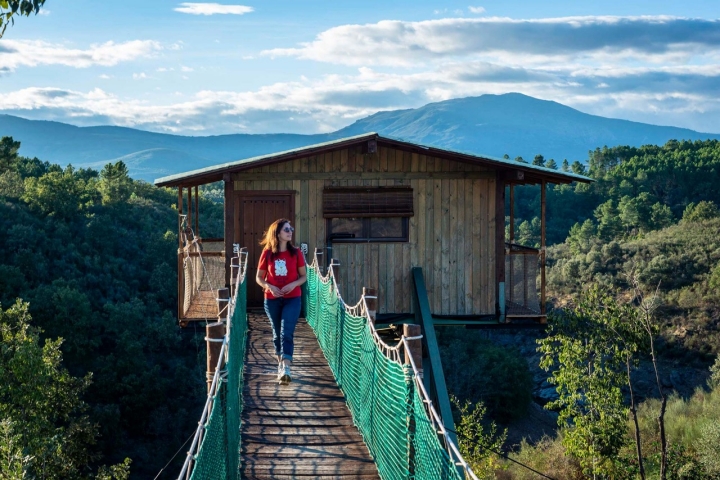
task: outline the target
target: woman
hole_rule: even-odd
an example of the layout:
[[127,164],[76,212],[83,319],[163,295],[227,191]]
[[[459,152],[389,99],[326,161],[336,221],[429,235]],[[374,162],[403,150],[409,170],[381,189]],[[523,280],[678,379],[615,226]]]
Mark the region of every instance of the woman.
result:
[[288,219],[279,219],[271,224],[260,244],[264,248],[261,255],[255,281],[263,288],[265,293],[264,307],[272,325],[274,346],[278,361],[278,380],[282,385],[291,382],[291,368],[294,344],[293,338],[301,307],[301,286],[306,280],[306,264],[302,252],[292,244],[292,235],[294,230]]

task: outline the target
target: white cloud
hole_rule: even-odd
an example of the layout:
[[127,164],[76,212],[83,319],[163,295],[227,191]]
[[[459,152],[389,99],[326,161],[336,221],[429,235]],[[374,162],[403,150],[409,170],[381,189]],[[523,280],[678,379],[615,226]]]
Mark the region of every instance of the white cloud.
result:
[[469,6],[468,9],[471,13],[477,14],[481,14],[485,12],[487,10],[483,7],[479,6]]
[[193,72],[194,70],[193,68],[185,66],[181,66],[181,71],[184,72]]
[[498,58],[516,57],[518,63],[529,58],[542,64],[549,59],[564,60],[576,58],[616,57],[646,61],[665,61],[668,56],[683,57],[700,54],[706,55],[720,50],[720,20],[691,19],[665,16],[635,17],[588,16],[521,20],[496,17],[466,18],[450,18],[413,22],[384,20],[373,24],[337,26],[322,32],[312,41],[293,48],[278,48],[262,51],[263,56],[288,56],[324,62],[351,65],[377,64],[415,66],[420,62],[441,61],[466,56],[493,55]]
[[38,15],[47,16],[48,16],[52,13],[51,12],[50,10],[42,9],[38,12]]
[[146,74],[143,72],[139,72],[141,73],[133,73],[132,78],[136,80],[145,79],[147,79],[148,78]]
[[99,75],[99,78],[104,79],[109,79],[113,77],[111,76],[106,74],[103,74]]
[[1,40],[0,45],[0,70],[4,69],[13,71],[20,67],[34,67],[42,65],[61,65],[78,68],[86,68],[94,65],[107,66],[113,66],[119,63],[130,61],[143,57],[149,57],[163,48],[158,42],[147,40],[137,40],[120,43],[110,41],[102,44],[95,44],[86,49],[69,48],[65,46],[36,40]]
[[181,6],[174,9],[176,12],[198,15],[230,14],[241,15],[255,11],[252,7],[240,5],[228,5],[216,3],[191,3],[185,2],[180,4]]
[[683,66],[655,68],[593,68],[569,66],[565,68],[512,67],[484,62],[458,62],[446,62],[435,68],[411,73],[393,70],[387,72],[365,67],[350,75],[328,75],[314,80],[301,76],[299,80],[272,84],[250,91],[228,91],[206,90],[189,97],[179,93],[177,102],[161,105],[139,100],[128,100],[99,89],[84,92],[47,88],[31,88],[9,93],[0,106],[1,112],[86,125],[109,124],[184,134],[260,133],[277,132],[315,133],[335,130],[377,111],[418,107],[430,102],[477,95],[517,92],[573,106],[589,113],[666,124],[670,123],[703,131],[716,131],[720,120],[720,101],[715,93],[720,90],[720,66]]

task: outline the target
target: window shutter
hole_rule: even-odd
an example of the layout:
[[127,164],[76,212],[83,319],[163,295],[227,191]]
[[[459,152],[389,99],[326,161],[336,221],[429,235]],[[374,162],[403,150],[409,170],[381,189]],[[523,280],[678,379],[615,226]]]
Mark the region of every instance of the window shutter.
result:
[[325,188],[323,192],[323,218],[385,217],[410,217],[414,215],[413,204],[413,191],[411,187],[394,187],[361,187]]

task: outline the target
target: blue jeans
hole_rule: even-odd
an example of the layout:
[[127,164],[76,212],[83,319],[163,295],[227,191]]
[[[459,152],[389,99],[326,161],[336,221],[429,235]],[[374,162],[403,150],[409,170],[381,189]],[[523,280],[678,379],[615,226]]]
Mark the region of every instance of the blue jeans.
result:
[[273,335],[273,341],[276,355],[288,360],[292,361],[294,345],[294,333],[299,317],[301,306],[301,297],[295,297],[293,298],[287,298],[265,299],[264,304],[265,311],[269,318],[272,327]]

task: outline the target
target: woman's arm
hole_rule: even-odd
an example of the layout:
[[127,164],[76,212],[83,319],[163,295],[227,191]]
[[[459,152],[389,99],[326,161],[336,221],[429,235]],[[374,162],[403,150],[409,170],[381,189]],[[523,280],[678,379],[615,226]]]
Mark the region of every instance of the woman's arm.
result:
[[256,275],[256,283],[262,287],[264,291],[268,291],[275,297],[279,297],[283,296],[286,292],[282,292],[279,288],[273,285],[266,281],[266,270],[262,270],[258,269]]
[[298,279],[295,281],[288,284],[283,287],[280,291],[283,295],[289,293],[297,287],[301,285],[306,282],[307,278],[306,273],[306,268],[307,267],[303,266],[298,268]]

